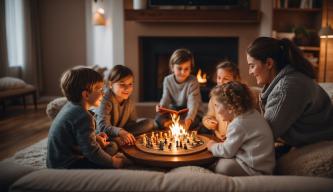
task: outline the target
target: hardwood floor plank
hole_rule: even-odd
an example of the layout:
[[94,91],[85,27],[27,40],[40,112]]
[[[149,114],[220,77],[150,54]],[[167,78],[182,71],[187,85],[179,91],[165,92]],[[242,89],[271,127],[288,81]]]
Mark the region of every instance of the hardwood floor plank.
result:
[[51,120],[47,116],[45,112],[46,104],[38,104],[38,109],[35,111],[33,105],[28,105],[26,110],[24,110],[23,106],[11,106],[6,109],[6,113],[1,112],[0,121],[0,160],[7,158],[13,155],[18,151],[31,145],[47,137],[49,128],[51,124]]

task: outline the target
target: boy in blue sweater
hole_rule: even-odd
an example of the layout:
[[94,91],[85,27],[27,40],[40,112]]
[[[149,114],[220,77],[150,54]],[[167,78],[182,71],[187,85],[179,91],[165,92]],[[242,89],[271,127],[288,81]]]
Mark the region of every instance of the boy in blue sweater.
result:
[[118,155],[112,156],[101,148],[108,145],[104,134],[96,135],[95,130],[95,122],[93,117],[88,111],[89,108],[94,107],[98,107],[102,98],[103,85],[104,85],[102,76],[94,70],[87,68],[75,68],[69,70],[64,73],[61,79],[61,88],[63,93],[69,101],[61,110],[54,120],[51,126],[48,137],[47,158],[47,168],[66,168],[70,169],[83,168],[122,168],[125,158]]

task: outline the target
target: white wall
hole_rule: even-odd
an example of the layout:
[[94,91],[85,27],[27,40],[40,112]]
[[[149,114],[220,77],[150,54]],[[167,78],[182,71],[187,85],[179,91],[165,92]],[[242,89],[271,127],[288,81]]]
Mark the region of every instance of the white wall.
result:
[[88,19],[88,22],[92,23],[91,19],[94,11],[99,7],[102,7],[105,11],[106,25],[104,26],[92,25],[88,23],[87,26],[91,26],[92,30],[86,35],[91,36],[91,41],[89,40],[87,41],[92,43],[91,44],[93,48],[88,51],[88,62],[90,58],[91,64],[95,64],[106,67],[110,68],[114,65],[119,64],[124,64],[124,33],[123,6],[123,2],[118,0],[105,0],[102,4],[100,0],[97,6],[92,0],[91,2],[93,6],[91,8],[91,15]]

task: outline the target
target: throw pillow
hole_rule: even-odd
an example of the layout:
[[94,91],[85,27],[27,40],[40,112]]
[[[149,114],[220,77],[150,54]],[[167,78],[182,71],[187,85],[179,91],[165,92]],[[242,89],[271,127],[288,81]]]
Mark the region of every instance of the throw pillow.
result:
[[60,97],[55,99],[49,103],[48,104],[46,109],[46,113],[50,119],[54,119],[62,107],[66,104],[67,100],[67,98],[65,97]]
[[291,175],[310,176],[333,177],[333,141],[324,141],[318,143],[309,145],[299,148],[294,149],[281,157],[277,162],[276,170],[277,174],[282,175]]
[[0,90],[17,89],[22,88],[26,86],[26,83],[22,80],[17,78],[11,77],[4,77],[0,78]]

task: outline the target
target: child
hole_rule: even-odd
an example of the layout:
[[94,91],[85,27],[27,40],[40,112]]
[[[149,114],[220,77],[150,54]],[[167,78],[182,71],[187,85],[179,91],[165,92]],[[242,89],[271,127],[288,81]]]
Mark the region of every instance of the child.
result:
[[93,117],[88,111],[89,107],[98,106],[102,96],[103,80],[101,75],[93,70],[88,68],[75,68],[69,70],[64,73],[61,79],[61,88],[63,93],[69,101],[66,104],[57,115],[51,126],[48,137],[47,163],[47,167],[52,168],[109,168],[113,167],[118,168],[122,167],[125,159],[115,156],[111,156],[103,150],[96,140],[97,137],[102,146],[104,147],[108,144],[105,140],[103,134],[96,136],[95,129],[95,123]]
[[[225,138],[227,123],[220,118],[216,113],[214,109],[214,103],[212,97],[209,101],[208,106],[208,111],[206,115],[203,118],[202,122],[205,127],[209,130],[214,130],[215,134],[219,139],[224,140]],[[239,81],[240,79],[239,71],[238,67],[234,64],[228,61],[224,61],[220,63],[219,63],[216,68],[217,72],[217,85],[221,85],[230,81],[236,80]]]
[[[131,70],[125,66],[121,65],[115,65],[111,70],[108,79],[110,85],[106,87],[104,96],[100,106],[96,111],[97,126],[99,131],[104,132],[109,136],[115,136],[119,135],[125,143],[130,144],[134,144],[135,140],[133,135],[138,135],[151,130],[154,128],[154,119],[144,119],[146,118],[137,119],[135,107],[135,104],[130,97],[133,91],[134,83],[134,76]],[[127,131],[119,131],[124,129]]]
[[[192,53],[186,49],[177,49],[172,55],[169,62],[170,68],[172,73],[164,78],[163,85],[163,94],[159,105],[156,106],[156,112],[161,112],[160,107],[169,108],[176,110],[179,110],[184,108],[188,108],[189,110],[186,116],[180,116],[184,121],[184,128],[187,129],[196,127],[200,121],[198,115],[201,111],[199,109],[201,104],[201,100],[200,89],[199,84],[195,76],[191,75],[191,70],[194,65],[194,61]],[[156,120],[160,128],[168,128],[171,124],[171,119],[169,113],[165,113],[157,115]]]
[[271,174],[275,165],[275,159],[272,132],[268,124],[265,120],[254,107],[254,101],[250,90],[246,85],[236,81],[232,81],[225,84],[218,86],[212,90],[211,95],[214,100],[215,110],[220,117],[229,123],[227,128],[226,139],[223,143],[217,143],[211,139],[207,145],[208,150],[212,152],[213,156],[222,157],[216,164],[215,171],[222,174],[232,176],[258,175],[267,174]]

